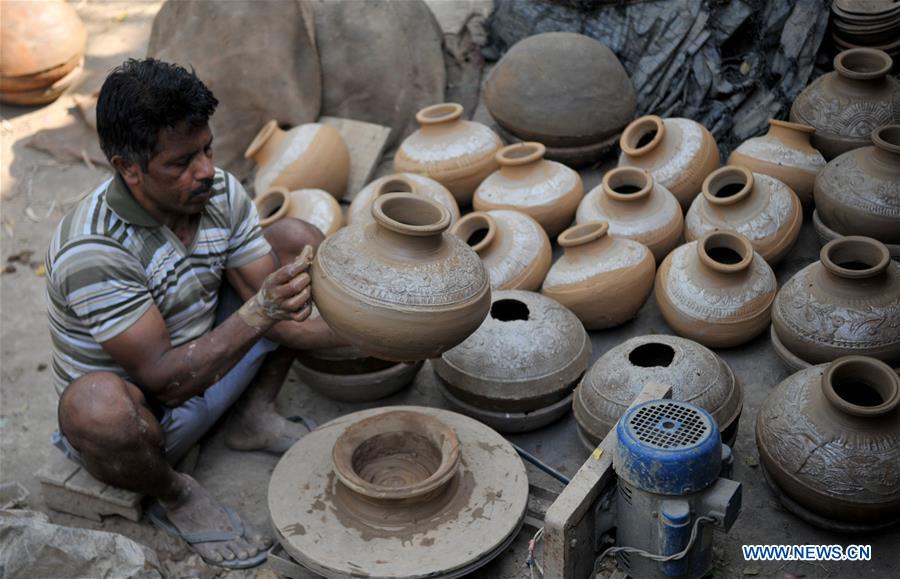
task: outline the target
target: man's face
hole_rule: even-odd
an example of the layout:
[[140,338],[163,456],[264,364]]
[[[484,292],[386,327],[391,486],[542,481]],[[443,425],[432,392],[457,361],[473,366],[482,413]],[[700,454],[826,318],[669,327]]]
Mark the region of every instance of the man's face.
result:
[[201,212],[209,199],[213,182],[214,168],[212,161],[212,135],[208,125],[197,128],[182,124],[170,129],[164,129],[160,131],[158,143],[159,152],[150,159],[147,170],[142,177],[141,188],[144,194],[163,210],[174,213],[193,214]]

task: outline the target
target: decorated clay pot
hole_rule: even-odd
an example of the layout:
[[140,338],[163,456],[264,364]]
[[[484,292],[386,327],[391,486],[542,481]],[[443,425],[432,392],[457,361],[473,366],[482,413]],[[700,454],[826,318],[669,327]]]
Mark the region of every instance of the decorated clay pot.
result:
[[709,232],[698,240],[682,245],[669,254],[660,266],[655,283],[655,295],[663,317],[676,333],[710,347],[730,347],[742,344],[756,336],[769,324],[771,307],[777,288],[775,276],[771,268],[761,256],[754,251],[748,239],[738,234],[726,231]]
[[451,213],[451,223],[455,223],[460,218],[460,212],[455,197],[442,185],[433,179],[412,173],[403,173],[384,176],[370,183],[357,193],[350,205],[347,216],[347,223],[352,224],[363,224],[373,221],[371,207],[376,198],[386,193],[397,192],[406,192],[424,196],[444,206]]
[[356,348],[346,346],[342,347],[314,350],[299,351],[293,366],[294,372],[302,382],[321,394],[334,400],[353,403],[371,402],[393,394],[412,383],[423,362],[401,363],[391,362],[367,356]]
[[647,171],[634,167],[619,167],[606,173],[600,185],[589,192],[579,205],[576,215],[576,223],[580,224],[595,221],[607,221],[609,225],[609,235],[632,239],[648,246],[658,263],[679,243],[683,229],[683,219],[681,207],[676,199],[667,189],[656,183]]
[[532,218],[521,212],[509,210],[494,210],[487,212],[472,212],[456,223],[451,232],[471,246],[480,256],[488,272],[493,290],[520,290],[538,291],[550,267],[552,254],[549,238],[541,226]]
[[853,48],[839,53],[834,60],[835,71],[824,75],[812,82],[794,101],[790,114],[791,121],[812,126],[816,131],[811,138],[812,145],[829,160],[847,151],[869,145],[871,132],[876,128],[890,123],[900,123],[900,81],[888,75],[893,63],[891,57],[883,51],[869,48]]
[[559,245],[564,248],[564,253],[551,267],[544,281],[541,292],[572,310],[588,330],[604,329],[619,325],[634,317],[649,295],[653,285],[655,266],[653,255],[647,247],[633,240],[608,236],[607,222],[595,222],[574,226],[563,232],[558,239]]
[[417,112],[416,119],[421,127],[402,142],[394,156],[394,171],[416,173],[438,181],[450,191],[461,206],[469,205],[476,187],[498,167],[494,155],[502,145],[500,138],[488,127],[479,123],[462,119],[463,107],[455,103],[444,103],[427,107]]
[[290,217],[303,220],[317,227],[326,237],[332,234],[343,226],[343,214],[340,206],[332,195],[325,191],[317,189],[302,189],[289,192],[282,187],[275,187],[257,196],[255,202],[260,219],[260,226],[265,227],[285,217]]
[[761,462],[768,481],[786,508],[810,523],[839,532],[872,531],[900,522],[900,384],[894,371],[884,363],[868,357],[849,356],[799,371],[786,379],[767,398],[758,416],[756,427],[756,439]]
[[671,118],[663,119],[657,116],[650,115],[636,119],[627,126],[620,139],[620,149],[619,166],[633,166],[645,169],[652,175],[654,181],[671,192],[678,200],[685,212],[695,197],[699,192],[706,176],[720,166],[717,144],[709,131],[699,123],[685,118]]
[[886,244],[895,259],[900,259],[900,123],[875,129],[872,136],[873,147],[862,147],[846,153],[832,160],[820,174],[815,183],[815,201],[814,224],[821,240],[825,243],[842,235],[864,235],[875,238]]
[[708,175],[702,186],[702,194],[696,197],[685,217],[685,239],[692,242],[711,231],[720,230],[736,231],[748,239],[757,253],[771,265],[777,264],[796,243],[803,220],[801,205],[797,197],[789,187],[777,179],[764,174],[754,173],[742,166],[725,166]]
[[514,209],[530,215],[542,226],[550,237],[555,237],[571,223],[583,193],[583,183],[578,173],[560,163],[543,159],[545,147],[537,141],[506,146],[497,153],[496,158],[501,168],[487,177],[479,186],[475,193],[473,202],[475,210],[484,211],[495,209]]
[[794,191],[803,205],[809,205],[812,201],[813,186],[817,175],[827,163],[821,153],[811,145],[810,138],[816,129],[809,126],[770,118],[768,131],[764,136],[750,138],[737,147],[728,158],[728,165],[744,166],[753,172],[771,176],[784,183]]
[[275,120],[271,120],[262,128],[246,151],[244,156],[258,164],[254,183],[257,193],[279,186],[288,190],[307,189],[323,189],[339,200],[343,197],[347,186],[350,168],[349,151],[340,133],[332,126],[316,123],[309,123],[297,126],[287,131],[281,130]]
[[490,313],[477,331],[459,345],[443,354],[441,358],[432,362],[435,371],[441,382],[442,393],[453,409],[473,417],[502,432],[524,432],[549,424],[570,411],[572,391],[587,367],[591,356],[590,338],[578,318],[569,310],[555,301],[536,293],[524,291],[499,291],[494,294]]
[[380,196],[373,204],[374,223],[344,228],[325,240],[319,247],[312,271],[313,298],[322,316],[331,329],[350,344],[372,356],[391,361],[412,361],[435,357],[458,344],[476,330],[486,316],[490,306],[490,285],[488,275],[478,255],[464,242],[446,231],[450,225],[450,213],[446,208],[422,196],[406,193],[391,193]]
[[573,409],[582,440],[588,450],[593,451],[637,397],[644,386],[651,383],[672,385],[672,399],[689,402],[707,410],[716,420],[725,443],[731,445],[735,440],[743,403],[742,388],[727,363],[709,349],[695,342],[683,338],[661,334],[632,338],[609,350],[594,363],[585,375],[575,392]]
[[772,340],[776,351],[789,368],[796,370],[814,364],[826,363],[844,355],[864,355],[880,359],[894,366],[900,365],[900,265],[892,261],[886,247],[876,240],[864,237],[848,236],[829,242],[820,251],[820,260],[799,271],[779,290],[772,313]]

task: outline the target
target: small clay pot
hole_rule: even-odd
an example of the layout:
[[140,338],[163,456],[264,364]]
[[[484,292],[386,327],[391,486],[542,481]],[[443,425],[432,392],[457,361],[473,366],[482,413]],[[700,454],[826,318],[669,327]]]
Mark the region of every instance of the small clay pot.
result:
[[769,119],[769,131],[764,135],[746,140],[735,149],[728,158],[728,164],[746,167],[753,172],[771,176],[784,183],[793,190],[804,206],[812,204],[813,185],[819,172],[824,168],[826,161],[820,152],[811,145],[810,138],[815,132],[814,128],[806,125],[774,119]]
[[839,53],[834,59],[834,71],[821,76],[804,89],[792,104],[789,120],[814,127],[816,131],[811,138],[812,145],[822,153],[826,160],[830,160],[850,150],[869,145],[871,131],[880,126],[900,122],[900,81],[888,75],[894,63],[888,54],[880,50],[868,48],[853,48]]
[[323,189],[340,201],[346,191],[350,169],[349,151],[340,133],[332,126],[315,123],[302,124],[287,131],[280,129],[275,120],[271,120],[261,129],[244,154],[245,158],[253,160],[257,165],[254,186],[258,193],[280,186],[288,190],[307,189]]
[[308,350],[299,352],[293,364],[294,373],[303,383],[324,396],[337,401],[353,403],[362,403],[375,401],[395,393],[407,386],[413,381],[424,362],[398,363],[381,360],[367,356],[356,348],[347,346],[343,347],[316,350]]
[[545,230],[550,237],[555,237],[571,223],[583,193],[583,184],[579,173],[559,163],[543,159],[545,147],[536,141],[505,146],[495,156],[501,168],[487,177],[479,186],[474,195],[473,205],[476,210],[511,209],[520,211],[533,217]]
[[648,297],[652,288],[655,271],[655,263],[653,255],[647,247],[633,240],[608,236],[607,222],[594,222],[574,226],[563,232],[558,239],[559,245],[564,248],[564,253],[551,267],[544,281],[541,292],[572,310],[588,330],[604,329],[619,325],[633,318]]
[[628,125],[620,138],[621,153],[618,162],[619,166],[633,166],[645,169],[653,176],[654,181],[671,192],[681,204],[683,211],[687,211],[695,196],[700,193],[702,183],[709,174],[720,166],[719,154],[716,142],[711,133],[699,123],[685,118],[671,118],[663,119],[653,114],[635,120]]
[[312,270],[313,298],[322,316],[331,329],[350,344],[372,356],[390,361],[412,361],[435,357],[458,344],[476,330],[486,316],[490,306],[490,281],[480,258],[466,243],[446,231],[450,225],[450,213],[446,208],[422,196],[406,193],[388,193],[376,199],[372,208],[374,222],[367,225],[356,225],[344,228],[325,240],[319,247]]
[[350,205],[347,216],[347,224],[362,224],[372,222],[371,206],[376,198],[386,193],[397,192],[405,192],[424,196],[444,206],[451,213],[451,223],[455,223],[460,217],[460,211],[455,198],[443,185],[430,178],[412,173],[402,173],[384,176],[370,183],[357,193]]
[[[502,432],[521,432],[536,429],[556,420],[569,411],[570,405],[556,404],[569,396],[587,367],[592,353],[590,338],[578,318],[570,311],[555,301],[536,293],[524,291],[499,291],[494,294],[490,313],[480,327],[462,343],[432,362],[435,372],[442,382],[443,393],[453,409],[482,421]],[[553,407],[553,413],[541,411]]]
[[743,405],[742,388],[727,363],[709,349],[693,341],[670,335],[651,335],[633,338],[609,350],[594,363],[585,375],[575,392],[573,409],[582,440],[589,451],[593,451],[633,402],[644,386],[651,383],[672,385],[672,399],[689,402],[707,410],[717,422],[724,442],[732,446],[734,442]]
[[786,508],[810,523],[837,532],[868,532],[888,527],[900,521],[900,384],[894,371],[883,362],[862,356],[850,356],[799,371],[786,379],[767,398],[758,416],[756,427],[756,439],[761,462],[768,481]]
[[844,235],[866,235],[885,243],[895,259],[900,259],[900,123],[877,128],[872,135],[873,147],[864,147],[845,153],[831,161],[816,179],[814,223],[818,234],[823,243]]
[[524,213],[508,210],[495,210],[487,212],[472,212],[456,223],[451,232],[464,241],[480,256],[490,277],[492,290],[520,290],[538,291],[550,267],[552,254],[549,238],[539,223]]
[[300,219],[317,227],[326,237],[331,235],[343,226],[343,214],[340,206],[333,196],[325,191],[317,189],[302,189],[290,192],[282,187],[275,187],[257,196],[255,202],[260,218],[260,226],[265,227],[285,217]]
[[818,261],[797,272],[778,292],[772,314],[772,340],[776,351],[789,368],[796,370],[815,364],[825,363],[846,355],[863,355],[876,358],[894,366],[900,365],[900,265],[891,260],[887,248],[880,242],[867,237],[848,236],[830,242],[823,247]]
[[416,119],[421,127],[402,142],[394,156],[394,172],[406,172],[424,175],[439,182],[451,192],[460,206],[469,206],[476,188],[487,176],[499,167],[493,155],[503,146],[499,136],[483,124],[462,119],[463,106],[455,103],[444,103],[427,107],[417,112]]
[[581,224],[596,221],[607,221],[609,225],[609,234],[616,237],[632,239],[646,245],[659,263],[680,241],[683,229],[683,219],[681,207],[676,199],[667,189],[656,183],[646,170],[634,167],[619,167],[606,173],[600,185],[589,192],[579,205],[576,215],[576,223]]
[[655,285],[655,295],[663,317],[676,333],[710,347],[733,347],[749,341],[769,325],[771,307],[775,297],[777,286],[773,271],[763,258],[753,250],[749,240],[738,234],[726,231],[715,231],[706,234],[700,239],[676,248],[660,266]]
[[725,166],[711,173],[702,185],[702,195],[697,196],[685,217],[685,240],[693,241],[714,230],[731,230],[743,235],[751,242],[753,249],[771,265],[777,264],[795,244],[799,235],[803,217],[800,202],[792,190],[782,182],[770,176],[752,172],[743,166]]

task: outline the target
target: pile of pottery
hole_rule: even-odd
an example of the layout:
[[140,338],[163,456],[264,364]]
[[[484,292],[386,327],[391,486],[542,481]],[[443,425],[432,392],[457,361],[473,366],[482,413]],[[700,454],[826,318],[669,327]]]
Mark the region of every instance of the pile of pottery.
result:
[[900,57],[900,6],[895,2],[874,2],[863,0],[836,0],[832,5],[832,41],[841,50],[859,47],[868,47],[883,50],[896,60]]

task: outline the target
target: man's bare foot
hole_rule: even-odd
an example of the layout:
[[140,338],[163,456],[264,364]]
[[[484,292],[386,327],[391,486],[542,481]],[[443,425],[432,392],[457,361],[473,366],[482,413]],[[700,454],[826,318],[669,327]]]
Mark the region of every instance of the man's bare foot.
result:
[[[211,496],[195,479],[185,474],[177,474],[185,481],[185,490],[180,498],[172,502],[159,501],[166,510],[166,515],[170,523],[182,534],[216,531],[235,532],[228,514],[220,503]],[[243,536],[229,541],[198,542],[190,546],[205,560],[212,564],[252,557],[271,546],[272,541],[242,520],[244,530]]]
[[245,408],[235,408],[226,425],[225,444],[231,449],[244,451],[261,450],[281,455],[310,430],[303,424],[290,421],[277,413],[273,403],[263,404],[249,405]]

